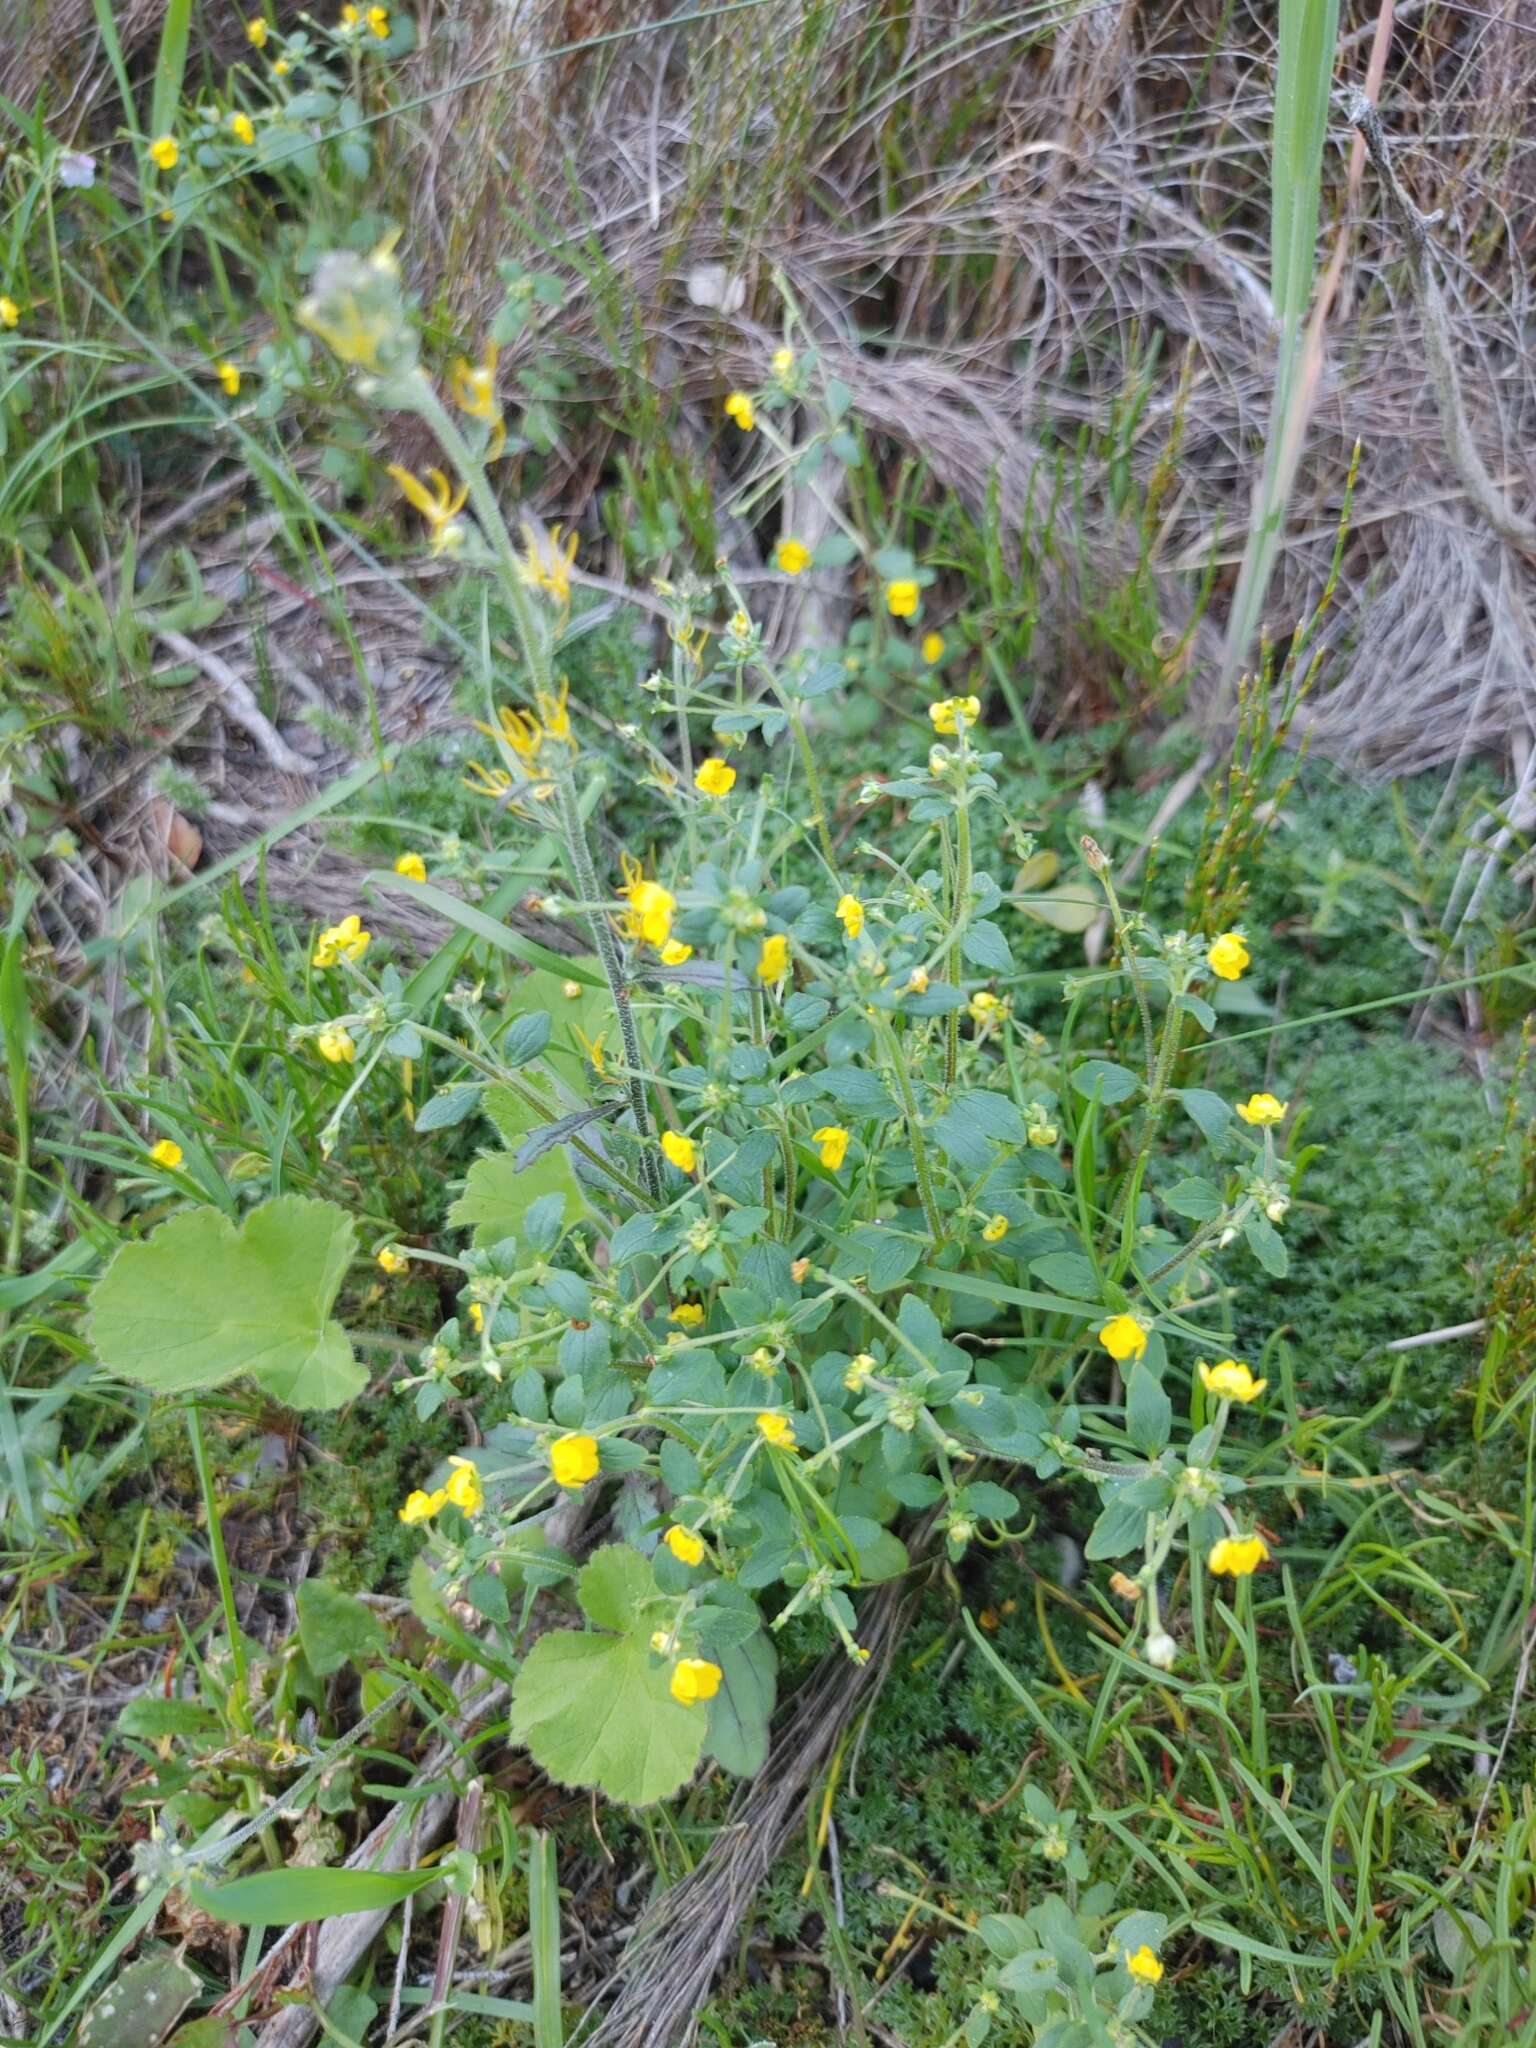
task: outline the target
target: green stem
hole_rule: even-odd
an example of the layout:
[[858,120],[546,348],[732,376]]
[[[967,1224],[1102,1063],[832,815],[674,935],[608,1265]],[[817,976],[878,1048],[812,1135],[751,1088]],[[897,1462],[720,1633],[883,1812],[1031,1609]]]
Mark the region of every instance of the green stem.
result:
[[200,1405],[192,1400],[186,1410],[190,1442],[208,1528],[209,1548],[225,1620],[235,1678],[231,1689],[239,1709],[235,1717],[243,1730],[249,1730],[249,1702],[247,1694],[247,1666],[243,1635],[239,1624],[227,1555],[201,1423]]
[[892,1068],[901,1097],[916,1179],[927,1226],[936,1252],[943,1243],[943,1232],[933,1188],[925,1141],[922,1135],[919,1112],[899,1043],[890,1022],[881,1014],[871,1018],[883,1051]]

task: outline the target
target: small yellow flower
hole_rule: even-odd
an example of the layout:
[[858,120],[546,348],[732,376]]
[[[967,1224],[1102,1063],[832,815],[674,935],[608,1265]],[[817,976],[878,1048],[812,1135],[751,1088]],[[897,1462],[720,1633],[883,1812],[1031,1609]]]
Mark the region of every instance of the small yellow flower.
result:
[[621,865],[625,880],[617,893],[628,902],[628,911],[617,921],[624,936],[663,950],[670,938],[672,918],[676,908],[676,898],[658,882],[645,877],[639,863],[627,854],[621,854]]
[[931,631],[924,636],[921,645],[921,654],[925,662],[931,666],[937,664],[942,658],[945,651],[945,644],[942,634],[936,631]]
[[232,361],[222,360],[215,365],[215,373],[224,392],[228,397],[233,398],[237,396],[241,387],[241,374],[239,368]]
[[835,914],[842,923],[848,940],[857,939],[863,930],[865,921],[865,909],[862,901],[852,894],[844,893],[835,905]]
[[1001,1618],[997,1612],[989,1607],[984,1607],[978,1614],[977,1618],[979,1626],[987,1632],[996,1632],[1001,1624]]
[[468,486],[463,485],[455,492],[445,473],[438,468],[430,469],[426,483],[399,464],[389,464],[386,470],[415,509],[428,521],[431,531],[430,550],[435,554],[451,550],[462,544],[465,530],[455,517],[466,501]]
[[674,1523],[665,1531],[664,1540],[672,1555],[681,1563],[687,1566],[696,1566],[704,1559],[706,1547],[703,1540],[696,1532]]
[[706,1702],[714,1697],[719,1690],[722,1674],[721,1667],[707,1659],[686,1658],[679,1661],[673,1671],[670,1682],[671,1695],[681,1704],[692,1705]]
[[1041,1119],[1028,1124],[1027,1135],[1030,1144],[1039,1148],[1051,1148],[1057,1143],[1059,1135],[1058,1126],[1046,1119]]
[[424,883],[427,879],[427,871],[421,854],[412,851],[404,853],[398,857],[394,865],[394,872],[400,876],[418,883]]
[[360,18],[359,8],[350,0],[340,8],[339,22],[342,27],[349,28],[356,26]]
[[1220,935],[1208,949],[1207,960],[1211,971],[1219,978],[1230,981],[1237,981],[1250,964],[1250,954],[1241,932],[1234,930]]
[[774,375],[782,380],[788,377],[795,365],[795,354],[793,349],[787,346],[782,346],[774,352],[771,362]]
[[318,968],[330,968],[341,958],[355,961],[361,959],[371,942],[371,932],[361,927],[359,916],[350,914],[338,924],[323,931],[317,941],[311,964]]
[[249,19],[244,26],[247,42],[257,50],[265,49],[269,36],[269,25],[264,18],[257,16]]
[[1198,1362],[1198,1371],[1203,1386],[1218,1397],[1246,1404],[1258,1398],[1267,1388],[1267,1379],[1255,1379],[1247,1364],[1226,1358],[1213,1367],[1202,1360]]
[[595,1438],[585,1434],[568,1434],[556,1440],[550,1447],[549,1454],[552,1476],[560,1486],[571,1489],[579,1488],[597,1476],[600,1469],[599,1447]]
[[555,524],[546,535],[526,520],[519,524],[524,553],[518,558],[519,575],[524,582],[545,592],[563,609],[570,604],[572,586],[571,575],[580,538],[574,527],[567,536],[561,523]]
[[398,1246],[384,1246],[376,1256],[376,1263],[385,1274],[393,1277],[405,1272],[409,1266],[409,1258]]
[[702,1304],[690,1301],[685,1301],[674,1305],[670,1311],[670,1321],[687,1328],[696,1328],[702,1326],[706,1312]]
[[757,1415],[755,1425],[763,1440],[776,1448],[791,1450],[797,1446],[793,1421],[789,1417],[773,1412],[764,1412]]
[[732,391],[724,403],[724,412],[742,432],[751,432],[755,425],[755,409],[751,397],[742,391]]
[[852,1393],[861,1392],[870,1377],[878,1368],[878,1362],[872,1354],[865,1352],[854,1356],[844,1374],[843,1383],[846,1390]]
[[800,575],[812,564],[812,553],[802,542],[786,536],[778,542],[775,557],[776,565],[781,572],[792,577]]
[[1266,1127],[1275,1125],[1282,1121],[1288,1110],[1288,1102],[1282,1102],[1271,1093],[1253,1093],[1247,1102],[1236,1105],[1236,1112],[1243,1121],[1251,1126]]
[[920,587],[916,581],[908,579],[897,579],[887,583],[885,590],[885,600],[888,612],[895,618],[909,618],[915,615],[920,603]]
[[446,1501],[446,1491],[430,1494],[417,1488],[409,1494],[404,1504],[398,1511],[398,1520],[408,1525],[417,1524],[431,1519]]
[[912,992],[921,994],[928,989],[930,981],[929,972],[922,966],[918,966],[911,969],[906,986]]
[[184,1156],[182,1149],[175,1141],[168,1138],[162,1138],[153,1145],[148,1154],[150,1161],[156,1165],[169,1170],[175,1169],[181,1164]]
[[979,719],[980,705],[979,698],[973,695],[962,698],[958,697],[931,703],[928,708],[928,714],[936,732],[955,736],[959,730],[959,720],[963,717],[967,727],[973,727]]
[[315,1043],[321,1057],[331,1064],[350,1064],[356,1059],[356,1044],[347,1030],[340,1026],[332,1026],[318,1033]]
[[291,63],[284,57],[279,57],[273,64],[274,75],[281,77],[287,75],[291,70]]
[[484,1306],[478,1301],[469,1303],[467,1311],[468,1319],[473,1330],[478,1334],[483,1334],[485,1327],[485,1313]]
[[452,1456],[449,1463],[453,1468],[444,1490],[447,1500],[468,1515],[475,1515],[483,1507],[485,1496],[478,1472],[472,1461],[458,1456]]
[[767,985],[776,982],[786,973],[788,966],[788,940],[784,934],[770,934],[764,940],[755,971],[758,979]]
[[694,947],[675,939],[669,939],[660,947],[660,957],[662,964],[671,967],[682,965],[693,956]]
[[1266,1541],[1256,1533],[1240,1537],[1224,1537],[1213,1546],[1208,1555],[1207,1566],[1212,1573],[1237,1578],[1253,1574],[1270,1555]]
[[251,119],[244,111],[236,110],[230,114],[230,129],[236,141],[245,146],[251,146],[255,140],[255,131]]
[[1148,1327],[1134,1315],[1123,1313],[1110,1318],[1098,1331],[1098,1340],[1117,1363],[1139,1358],[1146,1352],[1148,1341]]
[[594,1072],[600,1078],[606,1078],[606,1056],[604,1046],[605,1032],[599,1032],[593,1038],[573,1024],[571,1029]]
[[173,169],[179,160],[179,145],[173,137],[167,134],[157,138],[150,144],[148,154],[155,165],[162,170],[167,172]]
[[682,1134],[670,1130],[662,1132],[660,1142],[662,1151],[671,1164],[684,1174],[694,1174],[697,1166],[697,1148],[694,1140]]
[[668,1631],[661,1628],[653,1631],[650,1637],[650,1648],[653,1653],[660,1655],[667,1654],[672,1647],[672,1639]]
[[449,375],[450,392],[457,407],[469,417],[484,421],[494,426],[501,421],[501,412],[495,396],[495,373],[500,350],[494,342],[486,342],[479,361],[473,365],[464,358],[458,358],[451,367]]
[[967,1005],[967,1012],[973,1022],[979,1026],[987,1026],[999,1020],[1004,1008],[1004,1000],[988,990],[978,990],[971,997]]
[[719,757],[709,757],[700,764],[695,776],[695,787],[710,797],[723,797],[729,794],[737,779],[736,770]]
[[0,326],[10,330],[16,327],[20,318],[19,309],[15,301],[6,295],[0,295]]
[[366,15],[367,28],[378,39],[386,39],[390,33],[389,15],[387,9],[379,4],[369,8]]
[[981,1235],[984,1241],[990,1243],[998,1242],[1007,1235],[1009,1224],[1008,1217],[1000,1212],[992,1216],[983,1228]]
[[830,1170],[835,1172],[840,1169],[846,1156],[850,1140],[850,1133],[841,1126],[829,1125],[816,1130],[812,1135],[812,1142],[818,1146],[821,1163]]
[[1164,1967],[1150,1947],[1144,1944],[1133,1952],[1126,1950],[1124,1959],[1126,1968],[1130,1976],[1139,1982],[1155,1986],[1164,1976]]

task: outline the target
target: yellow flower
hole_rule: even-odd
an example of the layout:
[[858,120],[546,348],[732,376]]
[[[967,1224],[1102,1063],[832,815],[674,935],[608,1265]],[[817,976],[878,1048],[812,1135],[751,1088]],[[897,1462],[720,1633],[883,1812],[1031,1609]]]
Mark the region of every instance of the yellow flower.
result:
[[959,721],[962,716],[967,727],[973,727],[979,719],[980,705],[979,698],[973,695],[962,698],[958,697],[931,703],[928,708],[928,714],[936,732],[955,736],[959,730]]
[[149,1152],[149,1160],[156,1165],[169,1170],[180,1166],[184,1155],[181,1147],[175,1141],[168,1138],[163,1138],[156,1142]]
[[695,776],[695,787],[705,794],[714,797],[724,797],[731,791],[737,778],[735,769],[719,757],[709,757],[700,764]]
[[579,543],[579,536],[574,529],[563,538],[563,525],[556,523],[546,535],[524,520],[519,529],[523,543],[523,553],[518,559],[519,575],[524,582],[545,592],[562,608],[569,606],[571,594],[571,573]]
[[458,1456],[451,1456],[449,1461],[453,1469],[444,1489],[447,1500],[468,1515],[475,1515],[483,1507],[485,1496],[478,1472],[472,1461]]
[[376,1256],[376,1263],[385,1274],[393,1277],[405,1272],[409,1265],[409,1259],[399,1246],[384,1246]]
[[530,774],[537,768],[544,747],[551,741],[571,743],[571,729],[568,705],[568,681],[563,678],[554,697],[541,688],[535,691],[536,712],[505,706],[498,707],[496,728],[477,721],[476,728],[504,745]]
[[1252,1126],[1264,1127],[1276,1125],[1283,1119],[1288,1109],[1288,1103],[1279,1101],[1272,1093],[1253,1093],[1247,1102],[1236,1105],[1236,1113],[1246,1123]]
[[332,1026],[318,1033],[315,1043],[320,1055],[328,1062],[334,1064],[350,1064],[356,1059],[356,1045],[347,1029],[340,1026]]
[[245,25],[246,41],[253,47],[260,50],[265,48],[269,35],[269,25],[264,18],[257,16],[248,20]]
[[693,1328],[701,1326],[705,1319],[705,1309],[701,1303],[686,1301],[674,1305],[670,1312],[670,1320],[684,1327]]
[[1230,981],[1237,981],[1250,964],[1250,955],[1242,934],[1234,930],[1220,935],[1209,948],[1207,958],[1211,971],[1219,978]]
[[570,1028],[598,1078],[606,1078],[606,1057],[604,1047],[605,1032],[600,1032],[593,1038],[573,1024]]
[[694,1141],[685,1135],[670,1130],[662,1132],[660,1140],[661,1148],[666,1157],[677,1169],[685,1174],[692,1174],[696,1171],[697,1159],[697,1149]]
[[845,893],[838,901],[835,907],[835,914],[842,923],[848,940],[858,939],[863,929],[865,921],[865,910],[862,901],[851,894]]
[[622,935],[632,940],[641,940],[658,949],[665,948],[670,937],[672,917],[676,907],[676,898],[658,882],[646,878],[639,863],[626,853],[620,858],[624,881],[617,893],[628,902],[629,909],[618,921]]
[[483,1334],[485,1327],[485,1311],[483,1305],[477,1301],[469,1303],[467,1312],[469,1321],[473,1330],[478,1334]]
[[340,9],[340,25],[347,28],[354,27],[360,19],[359,8],[350,0]]
[[724,412],[742,432],[751,432],[755,425],[755,409],[749,394],[739,391],[732,391],[724,403]]
[[1135,1315],[1123,1313],[1112,1317],[1098,1332],[1098,1340],[1116,1362],[1140,1358],[1147,1350],[1148,1328]]
[[235,363],[223,359],[215,365],[215,371],[221,386],[226,395],[231,398],[238,395],[241,385],[241,374]]
[[660,959],[664,965],[674,967],[683,964],[692,957],[695,948],[678,940],[669,939],[660,947]]
[[249,147],[255,140],[255,130],[250,118],[244,111],[236,110],[230,114],[230,128],[237,142]]
[[380,5],[369,7],[366,16],[367,27],[376,38],[385,39],[389,36],[390,30],[389,16],[386,8]]
[[398,1520],[408,1525],[417,1524],[431,1519],[445,1503],[447,1497],[446,1490],[430,1494],[416,1488],[409,1494],[404,1504],[398,1511]]
[[406,852],[399,856],[394,865],[394,872],[401,877],[423,884],[427,879],[427,873],[424,861],[421,855],[415,852]]
[[887,583],[885,591],[885,601],[889,613],[895,618],[909,618],[915,615],[920,602],[920,588],[916,581],[908,579],[898,579]]
[[791,1450],[797,1446],[793,1422],[790,1418],[773,1412],[764,1412],[757,1415],[755,1425],[762,1439],[776,1448]]
[[1058,1127],[1047,1119],[1041,1119],[1028,1124],[1027,1135],[1030,1144],[1045,1149],[1054,1146],[1057,1142],[1059,1134]]
[[668,1654],[672,1646],[672,1638],[668,1631],[663,1629],[657,1629],[652,1632],[650,1639],[650,1647],[653,1653],[660,1655]]
[[10,330],[17,326],[20,316],[19,309],[15,301],[6,295],[0,295],[0,326]]
[[923,993],[929,988],[930,976],[925,968],[919,966],[912,969],[908,977],[907,989],[915,993]]
[[1004,1000],[988,990],[978,990],[970,998],[967,1007],[968,1014],[973,1022],[980,1026],[990,1025],[999,1018],[1004,1008]]
[[1237,1578],[1253,1574],[1270,1555],[1265,1539],[1255,1533],[1246,1536],[1221,1538],[1210,1550],[1207,1560],[1209,1570],[1215,1575],[1227,1575]]
[[455,518],[467,499],[467,485],[463,485],[455,492],[445,473],[438,468],[430,469],[426,483],[399,464],[389,464],[386,470],[415,509],[427,520],[431,529],[431,551],[435,554],[460,546],[464,538],[464,527]]
[[371,933],[362,927],[358,916],[352,913],[338,924],[323,931],[318,939],[311,963],[318,968],[332,968],[340,957],[355,961],[361,959],[371,941]]
[[681,1704],[692,1705],[708,1701],[718,1692],[722,1675],[721,1667],[707,1659],[686,1658],[679,1661],[673,1671],[670,1683],[671,1695]]
[[1133,1952],[1126,1950],[1124,1959],[1126,1968],[1130,1976],[1138,1982],[1154,1985],[1160,1981],[1164,1974],[1163,1966],[1151,1948],[1144,1944]]
[[181,147],[174,135],[157,135],[149,147],[149,161],[159,165],[162,171],[174,171],[181,157]]
[[560,1486],[572,1489],[579,1488],[598,1475],[600,1468],[599,1448],[596,1439],[587,1434],[568,1434],[556,1440],[550,1447],[549,1454],[552,1476]]
[[501,413],[495,394],[495,372],[500,349],[492,342],[486,342],[479,363],[471,365],[465,358],[458,358],[451,367],[449,377],[450,391],[456,405],[466,416],[484,421],[494,426],[500,423]]
[[1258,1398],[1267,1388],[1267,1379],[1255,1379],[1246,1364],[1226,1358],[1213,1367],[1202,1360],[1198,1362],[1198,1370],[1203,1386],[1218,1397],[1246,1404]]
[[764,940],[755,971],[758,979],[766,984],[778,981],[788,969],[788,940],[784,934],[770,934]]
[[674,1557],[685,1566],[697,1566],[705,1557],[705,1544],[698,1534],[678,1524],[673,1524],[665,1531],[664,1541]]
[[812,553],[802,542],[787,536],[779,541],[775,554],[776,565],[781,572],[792,577],[799,575],[811,565]]
[[853,1393],[860,1392],[870,1377],[878,1368],[878,1362],[872,1354],[865,1352],[856,1355],[852,1358],[843,1376],[843,1384],[846,1390]]
[[782,380],[792,372],[795,362],[795,354],[793,349],[787,346],[782,346],[774,352],[771,362],[774,375]]
[[850,1140],[850,1134],[844,1127],[829,1125],[816,1130],[812,1135],[812,1142],[818,1146],[821,1163],[831,1171],[839,1171],[844,1161]]
[[936,631],[930,631],[921,641],[921,653],[924,661],[930,665],[935,665],[942,659],[945,649],[945,643],[942,635]]
[[981,1235],[984,1241],[990,1243],[998,1242],[1007,1235],[1009,1224],[1008,1217],[1000,1212],[992,1216],[983,1228]]

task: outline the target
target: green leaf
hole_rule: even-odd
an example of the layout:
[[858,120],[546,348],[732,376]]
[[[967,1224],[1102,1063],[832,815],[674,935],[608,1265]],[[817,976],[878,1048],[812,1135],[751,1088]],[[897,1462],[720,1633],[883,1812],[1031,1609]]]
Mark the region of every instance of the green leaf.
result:
[[502,1035],[498,1050],[501,1060],[507,1068],[516,1069],[538,1057],[548,1044],[552,1031],[552,1019],[546,1010],[531,1010],[513,1019]]
[[576,1597],[588,1618],[596,1627],[622,1632],[640,1626],[642,1604],[656,1593],[654,1578],[646,1559],[624,1544],[610,1544],[596,1551],[579,1575]]
[[1165,1208],[1180,1216],[1199,1221],[1208,1221],[1220,1214],[1224,1205],[1220,1191],[1209,1181],[1199,1177],[1185,1177],[1160,1193]]
[[210,1708],[197,1700],[160,1698],[145,1696],[129,1702],[118,1717],[117,1729],[120,1734],[147,1740],[157,1740],[166,1736],[216,1735],[220,1728],[219,1716]]
[[1096,1520],[1085,1547],[1085,1556],[1092,1561],[1106,1560],[1122,1556],[1141,1546],[1146,1537],[1147,1509],[1143,1504],[1122,1497],[1110,1501]]
[[600,969],[585,959],[573,959],[556,953],[434,884],[416,882],[386,869],[369,872],[366,880],[386,891],[407,895],[479,939],[560,981],[567,979],[596,989],[604,985]]
[[670,1697],[670,1666],[653,1655],[644,1634],[636,1630],[620,1635],[557,1629],[540,1637],[526,1657],[514,1685],[510,1731],[550,1776],[569,1786],[596,1786],[614,1801],[645,1806],[672,1795],[689,1779],[702,1754],[710,1717],[701,1706],[683,1706]]
[[168,1948],[156,1948],[121,1971],[108,1990],[92,2003],[82,2020],[75,2039],[78,2048],[160,2048],[179,2017],[201,1988],[197,1974]]
[[214,1209],[201,1209],[174,1216],[143,1242],[123,1246],[91,1294],[88,1332],[98,1359],[113,1371],[163,1393],[206,1388],[249,1374],[269,1396],[295,1407],[332,1408],[355,1396],[367,1382],[345,1332],[329,1313],[355,1248],[355,1226],[343,1210],[327,1202],[286,1194],[253,1210],[239,1229]]
[[1006,939],[1000,927],[989,919],[981,918],[972,922],[961,936],[961,951],[966,959],[989,973],[1006,974],[1013,970],[1014,962]]
[[442,1872],[434,1867],[396,1872],[288,1866],[240,1878],[210,1890],[193,1889],[194,1903],[218,1919],[238,1925],[279,1927],[393,1906],[442,1878]]
[[1243,1227],[1244,1236],[1251,1250],[1268,1273],[1277,1278],[1285,1277],[1288,1271],[1288,1253],[1284,1241],[1265,1218],[1255,1211],[1250,1213],[1244,1220]]
[[350,1661],[361,1664],[388,1648],[385,1633],[374,1614],[359,1599],[323,1579],[309,1579],[300,1584],[296,1598],[299,1634],[305,1656],[315,1676],[328,1676]]
[[1232,1119],[1232,1109],[1223,1097],[1209,1090],[1188,1088],[1175,1091],[1187,1112],[1210,1143],[1216,1144],[1225,1136]]
[[1152,1372],[1139,1363],[1132,1367],[1127,1383],[1126,1402],[1126,1426],[1132,1442],[1145,1456],[1156,1457],[1169,1441],[1172,1425],[1172,1409],[1169,1397]]
[[735,1775],[750,1778],[763,1768],[768,1756],[770,1722],[776,1698],[776,1653],[766,1634],[759,1630],[743,1643],[715,1650],[722,1672],[720,1690],[709,1705],[706,1753]]
[[453,1085],[437,1093],[424,1104],[416,1115],[413,1128],[418,1135],[453,1127],[462,1122],[476,1107],[483,1091],[481,1083]]
[[584,1207],[564,1147],[557,1147],[529,1166],[520,1170],[511,1152],[481,1154],[470,1166],[463,1193],[450,1208],[447,1220],[453,1227],[473,1227],[475,1246],[489,1246],[521,1233],[525,1215],[535,1201],[549,1194],[558,1194]]
[[1129,1098],[1140,1085],[1138,1077],[1128,1069],[1116,1063],[1099,1059],[1088,1059],[1079,1063],[1073,1071],[1071,1078],[1074,1089],[1086,1098],[1096,1094],[1103,1104],[1114,1104]]

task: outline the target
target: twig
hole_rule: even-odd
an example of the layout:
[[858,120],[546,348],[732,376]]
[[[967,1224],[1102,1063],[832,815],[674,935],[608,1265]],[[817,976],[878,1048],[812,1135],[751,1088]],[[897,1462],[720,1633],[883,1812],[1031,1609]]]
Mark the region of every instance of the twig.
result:
[[1389,1352],[1404,1352],[1441,1342],[1480,1334],[1486,1327],[1485,1319],[1480,1318],[1474,1320],[1421,1333],[1391,1341],[1383,1347]]
[[181,660],[193,663],[212,685],[228,718],[242,728],[261,748],[271,765],[280,771],[309,778],[312,766],[291,748],[259,708],[249,687],[222,658],[168,627],[158,627],[156,637]]

